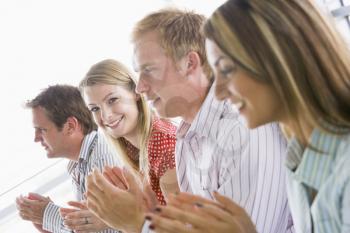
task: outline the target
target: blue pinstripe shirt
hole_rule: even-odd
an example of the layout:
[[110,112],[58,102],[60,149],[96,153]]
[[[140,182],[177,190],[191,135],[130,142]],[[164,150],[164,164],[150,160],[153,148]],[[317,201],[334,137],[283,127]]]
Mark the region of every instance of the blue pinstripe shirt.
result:
[[350,134],[340,135],[332,135],[315,129],[311,136],[311,142],[309,147],[303,148],[296,139],[292,139],[289,145],[286,163],[287,167],[287,182],[288,198],[294,222],[294,225],[297,233],[306,233],[310,232],[319,233],[350,233]]
[[[118,166],[119,164],[117,157],[110,149],[103,135],[94,131],[93,131],[84,138],[81,148],[78,162],[72,161],[69,162],[67,169],[72,178],[73,186],[78,201],[85,200],[83,193],[84,194],[86,190],[85,181],[86,176],[95,168],[101,171],[105,165],[114,166]],[[63,220],[59,213],[59,209],[60,207],[51,202],[50,202],[45,209],[44,213],[43,224],[43,229],[47,230],[54,233],[73,232],[63,226]],[[106,229],[101,233],[115,233],[119,231],[117,231],[110,229]]]

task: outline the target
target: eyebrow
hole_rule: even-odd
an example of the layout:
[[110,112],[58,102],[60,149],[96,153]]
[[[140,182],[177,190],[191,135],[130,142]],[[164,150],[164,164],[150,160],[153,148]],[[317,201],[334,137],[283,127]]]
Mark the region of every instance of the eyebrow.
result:
[[[110,96],[114,94],[115,94],[115,92],[111,92],[109,93],[101,100],[104,101]],[[89,103],[88,106],[94,106],[97,104]]]
[[47,130],[47,128],[42,127],[38,126],[34,126],[34,129],[37,130]]
[[134,67],[135,72],[138,72],[143,70],[147,67],[152,66],[155,64],[153,63],[146,63],[142,65],[141,65],[139,69],[136,69],[136,67]]

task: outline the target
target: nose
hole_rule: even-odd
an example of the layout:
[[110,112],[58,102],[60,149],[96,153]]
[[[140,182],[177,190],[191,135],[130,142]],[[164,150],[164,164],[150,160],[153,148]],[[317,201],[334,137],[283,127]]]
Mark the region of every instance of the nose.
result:
[[39,132],[37,131],[39,130],[35,130],[34,142],[38,142],[42,141],[41,133]]
[[217,99],[221,101],[227,99],[229,96],[229,92],[228,92],[226,83],[221,81],[218,79],[217,79],[214,84],[215,86],[215,94]]
[[141,94],[145,93],[149,90],[149,86],[148,85],[142,76],[140,76],[138,81],[136,85],[136,90],[135,88],[136,93]]
[[112,111],[110,107],[106,106],[102,107],[102,105],[100,111],[102,122],[107,123],[105,122],[109,122],[109,121],[112,117]]

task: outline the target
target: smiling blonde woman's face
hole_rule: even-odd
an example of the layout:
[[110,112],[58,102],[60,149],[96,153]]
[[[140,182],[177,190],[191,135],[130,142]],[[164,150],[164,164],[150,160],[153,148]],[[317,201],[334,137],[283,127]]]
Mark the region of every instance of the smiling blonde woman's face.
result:
[[101,128],[105,129],[108,134],[114,138],[125,137],[137,134],[137,128],[138,116],[137,99],[136,94],[121,86],[116,85],[96,84],[97,85],[89,86],[84,88],[84,99],[95,120],[96,124]]
[[216,97],[220,100],[228,99],[244,118],[248,127],[251,128],[255,128],[264,124],[275,121],[281,121],[283,116],[283,109],[282,104],[278,97],[276,92],[272,86],[256,80],[240,68],[211,40],[207,40],[206,43],[207,54],[210,66],[211,66],[215,76]]

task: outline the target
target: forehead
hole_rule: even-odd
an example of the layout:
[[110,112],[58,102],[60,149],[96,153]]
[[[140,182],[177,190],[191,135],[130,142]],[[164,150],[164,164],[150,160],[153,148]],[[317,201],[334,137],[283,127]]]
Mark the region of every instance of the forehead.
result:
[[92,86],[88,86],[84,88],[84,98],[87,104],[95,102],[103,101],[107,96],[112,95],[119,95],[124,97],[127,96],[132,95],[132,92],[126,87],[120,85],[114,84],[116,85],[108,84],[97,84]]
[[39,106],[39,107],[32,108],[32,113],[33,121],[34,125],[50,124],[54,124],[53,123],[48,117],[45,109],[44,108]]
[[208,60],[209,64],[213,66],[217,65],[215,64],[220,57],[224,58],[228,58],[227,57],[223,52],[217,45],[216,43],[208,39],[206,39],[206,49]]
[[139,69],[140,67],[145,65],[149,63],[156,63],[167,57],[165,51],[161,46],[161,45],[158,34],[155,32],[148,32],[137,40],[135,41],[134,46],[134,51],[133,58],[134,68]]

